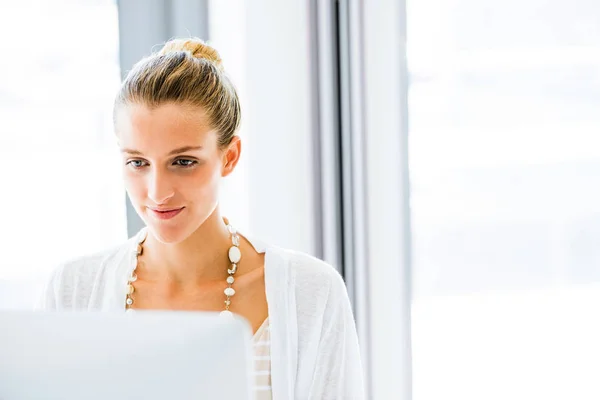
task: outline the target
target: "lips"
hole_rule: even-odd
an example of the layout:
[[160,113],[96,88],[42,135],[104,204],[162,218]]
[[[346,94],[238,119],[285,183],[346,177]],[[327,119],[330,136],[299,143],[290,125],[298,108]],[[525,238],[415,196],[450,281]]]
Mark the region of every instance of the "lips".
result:
[[173,218],[183,211],[184,207],[179,208],[161,209],[148,208],[153,216],[154,216],[159,219],[164,220],[172,219]]

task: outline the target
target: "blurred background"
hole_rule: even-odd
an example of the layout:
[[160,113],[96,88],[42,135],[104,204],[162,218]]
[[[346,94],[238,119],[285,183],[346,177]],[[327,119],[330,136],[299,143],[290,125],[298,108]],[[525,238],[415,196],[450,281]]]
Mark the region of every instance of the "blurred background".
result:
[[4,213],[0,225],[0,309],[31,309],[48,274],[58,263],[121,243],[142,226],[126,198],[112,126],[112,103],[121,80],[134,63],[172,37],[199,36],[217,48],[242,99],[244,151],[240,166],[223,187],[222,210],[241,230],[280,246],[307,252],[332,263],[344,276],[355,311],[371,399],[600,399],[600,347],[600,3],[594,0],[292,0],[8,0],[0,2],[0,209]]

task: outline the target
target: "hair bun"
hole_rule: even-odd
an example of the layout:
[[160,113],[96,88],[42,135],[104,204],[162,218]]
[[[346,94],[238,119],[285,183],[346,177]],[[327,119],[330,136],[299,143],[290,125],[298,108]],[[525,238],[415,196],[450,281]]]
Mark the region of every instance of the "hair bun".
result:
[[218,67],[218,68],[223,71],[222,60],[218,52],[212,47],[199,38],[192,38],[188,39],[173,39],[167,42],[159,52],[160,55],[165,55],[169,53],[183,51],[188,52],[196,58],[208,60]]

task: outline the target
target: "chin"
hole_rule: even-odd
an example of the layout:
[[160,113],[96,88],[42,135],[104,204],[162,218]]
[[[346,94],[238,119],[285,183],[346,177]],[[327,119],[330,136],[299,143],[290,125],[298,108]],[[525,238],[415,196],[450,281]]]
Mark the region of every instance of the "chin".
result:
[[152,223],[151,224],[147,224],[148,230],[159,242],[166,244],[176,244],[181,242],[188,238],[194,231],[186,226],[165,226],[160,224]]
[[183,215],[179,215],[174,218],[175,219],[162,221],[157,219],[151,215],[145,215],[143,219],[145,223],[149,233],[153,235],[159,242],[166,244],[176,244],[181,242],[188,238],[195,230],[190,222],[189,218],[179,218]]

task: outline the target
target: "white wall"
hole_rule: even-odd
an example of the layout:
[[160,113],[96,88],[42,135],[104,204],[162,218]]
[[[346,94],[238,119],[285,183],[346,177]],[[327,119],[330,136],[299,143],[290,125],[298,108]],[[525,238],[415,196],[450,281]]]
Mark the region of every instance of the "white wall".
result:
[[210,4],[211,19],[210,23],[211,41],[221,51],[225,66],[238,86],[242,99],[243,124],[241,132],[244,146],[241,168],[224,189],[222,202],[224,211],[230,210],[241,217],[247,212],[246,223],[251,234],[273,244],[315,254],[315,197],[313,181],[315,174],[313,169],[311,97],[311,66],[310,62],[308,5],[307,1],[283,2],[276,0],[213,0]]

